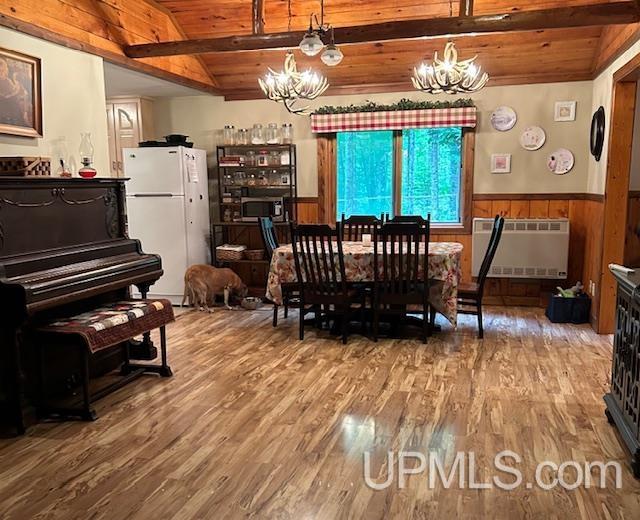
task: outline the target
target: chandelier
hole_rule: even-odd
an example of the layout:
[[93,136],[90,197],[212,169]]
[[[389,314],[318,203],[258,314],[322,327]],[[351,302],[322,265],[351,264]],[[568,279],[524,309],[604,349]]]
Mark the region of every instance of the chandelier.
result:
[[[444,55],[444,60],[439,60],[437,50],[434,54],[434,58],[431,64],[422,63],[419,68],[414,68],[412,83],[416,89],[432,94],[438,94],[442,93],[453,94],[476,92],[484,87],[489,79],[488,74],[482,72],[481,67],[474,63],[478,55],[464,61],[458,61],[458,53],[453,42],[449,41],[445,46]],[[449,17],[453,17],[453,7],[452,0],[449,0]]]
[[[333,27],[329,24],[325,24],[324,19],[324,0],[321,0],[320,20],[314,13],[310,15],[309,27],[299,45],[301,52],[310,57],[314,56],[324,49],[321,59],[326,66],[336,66],[343,60],[343,54],[335,44]],[[330,32],[330,43],[325,47],[321,37]]]
[[299,100],[313,100],[325,92],[329,86],[327,79],[309,69],[298,73],[296,61],[291,50],[286,54],[283,71],[277,72],[270,68],[264,79],[258,78],[259,85],[263,92],[270,100],[283,103],[285,107],[290,113],[300,115],[308,113],[308,106],[294,107]]
[[414,68],[412,83],[416,89],[432,94],[438,94],[442,93],[453,94],[477,92],[487,84],[489,77],[487,73],[482,71],[474,62],[477,56],[463,61],[458,61],[458,54],[454,43],[450,41],[445,45],[444,60],[439,60],[437,50],[434,54],[434,58],[431,64],[422,63],[419,68]]

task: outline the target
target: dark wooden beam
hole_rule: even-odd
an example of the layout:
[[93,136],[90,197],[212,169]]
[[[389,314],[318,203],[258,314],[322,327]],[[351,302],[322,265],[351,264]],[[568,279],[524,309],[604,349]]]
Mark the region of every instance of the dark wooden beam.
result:
[[461,17],[468,17],[473,16],[473,0],[460,0],[460,4],[459,15]]
[[[640,14],[633,2],[617,2],[612,3],[488,15],[396,21],[369,25],[335,28],[335,40],[340,45],[370,42],[480,33],[523,31],[634,23],[640,21]],[[305,31],[284,32],[259,35],[250,35],[133,45],[124,48],[126,56],[133,58],[141,58],[189,54],[296,48],[303,36]]]
[[264,0],[252,0],[253,34],[258,35],[264,34]]

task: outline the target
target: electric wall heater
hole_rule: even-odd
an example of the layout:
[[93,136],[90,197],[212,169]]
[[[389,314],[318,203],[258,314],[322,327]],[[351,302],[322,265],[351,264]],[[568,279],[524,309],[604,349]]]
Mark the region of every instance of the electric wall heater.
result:
[[[547,279],[567,279],[569,238],[569,219],[506,219],[501,241],[489,272],[488,277]],[[494,218],[474,218],[473,223],[472,250],[472,276],[477,276],[490,239]]]

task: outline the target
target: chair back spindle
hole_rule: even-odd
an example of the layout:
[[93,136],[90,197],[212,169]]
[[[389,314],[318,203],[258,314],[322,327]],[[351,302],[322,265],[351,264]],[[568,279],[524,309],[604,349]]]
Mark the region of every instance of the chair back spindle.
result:
[[480,296],[482,296],[485,283],[487,277],[500,242],[504,226],[505,219],[499,215],[495,215],[491,237],[482,263],[477,277],[478,289]]

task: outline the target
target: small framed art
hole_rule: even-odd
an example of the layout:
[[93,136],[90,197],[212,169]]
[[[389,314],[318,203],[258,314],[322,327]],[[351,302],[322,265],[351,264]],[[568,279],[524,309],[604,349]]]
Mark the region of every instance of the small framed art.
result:
[[511,154],[492,154],[491,159],[491,173],[498,174],[503,174],[511,172]]
[[555,103],[554,118],[555,122],[562,122],[575,121],[576,117],[576,101],[560,101]]

